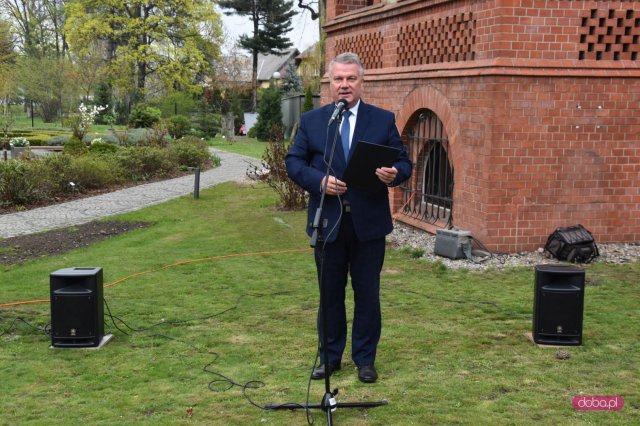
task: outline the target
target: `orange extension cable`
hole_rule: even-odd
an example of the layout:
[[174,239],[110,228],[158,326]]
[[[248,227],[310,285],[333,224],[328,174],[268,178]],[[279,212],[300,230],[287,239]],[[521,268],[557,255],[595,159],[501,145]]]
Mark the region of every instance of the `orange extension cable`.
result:
[[[302,252],[311,250],[309,247],[304,249],[295,249],[275,251],[268,251],[248,253],[242,253],[222,255],[198,259],[194,259],[178,262],[160,267],[156,269],[136,273],[111,283],[103,286],[103,288],[109,288],[135,277],[181,265],[205,261],[242,257],[248,257],[264,255],[283,254]],[[30,304],[50,302],[49,298],[48,299],[32,300],[6,303],[0,304],[0,307],[7,307]]]

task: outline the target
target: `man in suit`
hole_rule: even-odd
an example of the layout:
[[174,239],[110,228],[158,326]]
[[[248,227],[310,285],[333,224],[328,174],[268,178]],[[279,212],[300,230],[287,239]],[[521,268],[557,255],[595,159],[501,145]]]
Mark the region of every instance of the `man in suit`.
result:
[[[379,296],[380,276],[385,254],[385,236],[393,230],[387,187],[399,185],[410,177],[412,165],[407,156],[392,113],[365,103],[361,99],[364,83],[364,67],[355,53],[342,53],[329,64],[330,93],[334,103],[311,111],[303,115],[295,140],[286,157],[286,164],[289,177],[309,193],[308,233],[311,237],[313,230],[312,225],[324,191],[325,195],[322,217],[327,223],[320,229],[321,238],[315,249],[315,257],[319,280],[322,275],[327,300],[323,301],[327,319],[328,359],[324,359],[324,351],[320,349],[321,365],[312,372],[312,379],[321,379],[339,369],[346,344],[347,324],[345,309],[345,288],[350,274],[354,297],[354,315],[352,329],[352,358],[358,369],[358,380],[367,383],[375,382],[378,377],[375,367],[376,352],[381,332],[381,313]],[[401,152],[392,167],[380,167],[374,172],[381,183],[377,189],[365,191],[349,187],[341,178],[359,140],[399,148]],[[347,103],[341,120],[330,123],[330,119],[339,101]],[[330,167],[331,149],[335,133],[339,128],[340,132]],[[320,311],[318,317],[318,333],[322,345],[324,333]]]

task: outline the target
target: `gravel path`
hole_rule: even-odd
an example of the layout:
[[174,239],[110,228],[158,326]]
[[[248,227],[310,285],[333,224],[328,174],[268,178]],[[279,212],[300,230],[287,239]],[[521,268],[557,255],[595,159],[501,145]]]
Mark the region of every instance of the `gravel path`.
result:
[[[68,202],[11,214],[0,215],[0,237],[6,238],[88,223],[94,220],[140,209],[144,207],[164,202],[176,198],[193,193],[194,187],[194,174],[182,177],[146,184]],[[258,160],[237,154],[211,149],[221,160],[221,166],[201,173],[200,178],[200,190],[221,183],[245,178],[249,164],[259,164]]]

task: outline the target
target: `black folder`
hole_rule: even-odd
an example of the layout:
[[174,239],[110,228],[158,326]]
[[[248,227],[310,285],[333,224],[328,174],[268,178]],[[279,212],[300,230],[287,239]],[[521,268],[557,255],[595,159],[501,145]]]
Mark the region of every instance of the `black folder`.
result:
[[397,148],[363,141],[359,141],[356,146],[341,180],[345,182],[348,188],[351,188],[368,191],[375,191],[386,185],[375,175],[375,170],[380,167],[391,167],[395,162],[400,154],[401,150]]

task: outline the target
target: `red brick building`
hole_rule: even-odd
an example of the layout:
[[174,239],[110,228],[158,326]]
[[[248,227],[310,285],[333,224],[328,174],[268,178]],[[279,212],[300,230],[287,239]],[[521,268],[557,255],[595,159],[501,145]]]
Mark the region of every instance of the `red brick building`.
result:
[[[470,0],[327,0],[326,60],[348,50],[359,54],[366,66],[364,100],[395,112],[399,129],[415,163],[415,172],[411,182],[392,195],[394,210],[402,210],[400,220],[430,231],[451,225],[473,232],[474,237],[494,251],[532,250],[542,246],[555,227],[581,223],[594,234],[597,242],[640,242],[640,1]],[[324,84],[323,100],[328,100]]]

